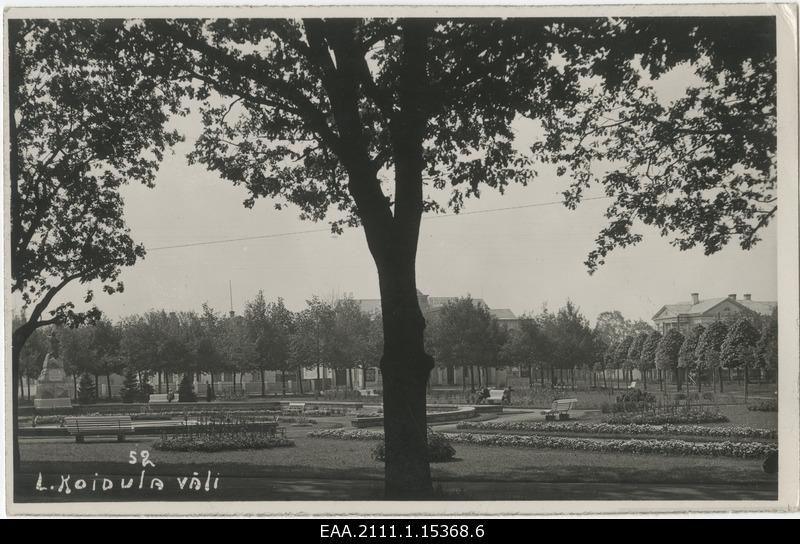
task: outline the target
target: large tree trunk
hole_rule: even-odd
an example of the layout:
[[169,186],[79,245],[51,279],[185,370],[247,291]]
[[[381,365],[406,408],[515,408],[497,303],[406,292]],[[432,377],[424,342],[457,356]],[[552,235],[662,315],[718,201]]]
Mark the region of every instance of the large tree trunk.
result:
[[426,398],[426,384],[433,366],[433,359],[425,353],[423,338],[425,322],[419,307],[413,270],[379,269],[384,327],[384,350],[381,366],[384,382],[384,421],[386,460],[385,465],[385,490],[387,498],[400,499],[428,498],[433,490],[427,450]]
[[107,398],[110,402],[112,400],[111,383],[110,377],[110,373],[107,373],[106,375],[107,389],[108,387]]

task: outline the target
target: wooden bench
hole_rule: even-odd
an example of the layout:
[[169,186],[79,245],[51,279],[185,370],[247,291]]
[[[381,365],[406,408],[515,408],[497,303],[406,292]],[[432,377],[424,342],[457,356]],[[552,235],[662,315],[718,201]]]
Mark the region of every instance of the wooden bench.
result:
[[74,435],[78,443],[83,442],[85,436],[115,435],[118,441],[125,441],[125,434],[130,434],[134,432],[132,421],[130,416],[78,416],[76,417],[66,417],[64,421],[64,425],[70,435]]
[[504,389],[491,389],[489,392],[489,397],[484,400],[485,404],[502,404],[504,399]]
[[[162,394],[150,394],[148,403],[153,404],[170,403],[171,401],[170,397],[171,393],[166,393]],[[173,397],[174,399],[174,394]]]
[[577,399],[571,398],[573,399],[558,399],[553,402],[551,407],[549,410],[541,412],[547,421],[555,420],[557,416],[559,420],[569,420],[569,412],[577,402]]
[[305,412],[305,408],[306,402],[289,402],[287,409],[288,412],[296,413],[301,414]]
[[629,384],[628,389],[636,389],[638,385],[638,383],[637,381],[633,381]]
[[362,397],[371,397],[378,396],[376,390],[374,389],[360,389],[359,392]]

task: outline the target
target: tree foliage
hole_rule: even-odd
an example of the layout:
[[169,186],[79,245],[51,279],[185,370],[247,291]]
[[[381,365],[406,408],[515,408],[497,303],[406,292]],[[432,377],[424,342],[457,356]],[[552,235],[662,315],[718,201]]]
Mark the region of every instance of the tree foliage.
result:
[[503,336],[496,319],[493,318],[485,305],[467,296],[445,303],[436,316],[429,317],[430,323],[428,335],[429,346],[440,364],[450,366],[476,366],[480,367],[497,366],[500,348],[503,342]]
[[697,368],[697,347],[700,340],[705,331],[705,327],[698,325],[693,327],[686,336],[683,343],[680,348],[678,356],[678,368],[693,369]]
[[648,338],[648,333],[644,332],[641,332],[634,337],[627,352],[628,363],[631,368],[636,368],[641,370],[641,357],[644,346]]
[[[158,89],[153,79],[141,76],[127,61],[133,53],[117,56],[108,53],[119,45],[122,23],[88,19],[47,21],[15,19],[9,22],[10,51],[11,191],[11,288],[31,310],[28,323],[33,327],[54,323],[78,324],[99,317],[97,308],[76,313],[74,301],[64,301],[44,315],[60,291],[70,282],[100,282],[106,294],[123,289],[117,279],[123,267],[131,265],[144,255],[143,247],[134,243],[124,222],[120,187],[132,181],[152,186],[163,153],[180,139],[178,134],[163,128],[170,113],[180,113],[177,95]],[[88,289],[83,302],[90,303],[95,293]]]
[[722,368],[741,368],[745,367],[754,368],[758,363],[756,346],[759,339],[759,332],[748,319],[743,317],[737,320],[729,329],[720,349],[720,359]]
[[664,335],[659,342],[656,351],[655,363],[657,368],[664,371],[674,371],[678,366],[678,359],[680,350],[685,339],[682,333],[677,329],[670,329]]
[[720,367],[721,363],[720,359],[722,346],[728,333],[728,326],[722,321],[716,321],[708,326],[701,336],[697,343],[696,352],[697,361],[699,369],[715,369]]
[[645,371],[655,368],[656,364],[656,356],[659,344],[662,338],[662,334],[658,331],[654,331],[649,334],[643,345],[640,356],[640,365],[639,369]]

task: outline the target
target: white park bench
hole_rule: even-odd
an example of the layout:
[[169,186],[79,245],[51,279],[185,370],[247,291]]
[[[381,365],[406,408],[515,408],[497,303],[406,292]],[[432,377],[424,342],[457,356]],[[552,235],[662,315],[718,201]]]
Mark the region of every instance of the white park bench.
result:
[[489,397],[484,400],[485,404],[502,404],[504,396],[504,389],[490,389],[489,392]]
[[375,389],[359,389],[358,391],[362,397],[372,397],[377,396],[377,393]]
[[301,414],[305,412],[305,408],[306,402],[289,402],[287,410],[288,412]]
[[118,441],[125,441],[125,434],[130,434],[134,432],[132,421],[130,416],[113,415],[115,416],[86,416],[66,417],[64,421],[64,425],[70,435],[74,435],[77,442],[82,442],[85,436],[115,435]]
[[633,381],[629,384],[628,389],[636,389],[638,385],[638,383],[637,381]]
[[558,399],[553,402],[550,409],[545,411],[541,412],[547,421],[555,420],[557,416],[559,420],[565,420],[569,419],[569,412],[577,402],[577,399],[571,398],[573,399]]
[[167,403],[171,402],[169,398],[169,393],[162,394],[151,394],[149,397],[149,404],[156,404]]

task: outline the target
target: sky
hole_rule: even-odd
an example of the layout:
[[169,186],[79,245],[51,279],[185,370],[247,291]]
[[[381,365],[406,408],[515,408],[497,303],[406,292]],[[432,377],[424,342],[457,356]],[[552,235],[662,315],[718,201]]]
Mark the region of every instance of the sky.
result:
[[[604,221],[603,213],[610,200],[586,200],[573,212],[559,203],[568,179],[558,179],[548,167],[537,167],[540,176],[528,187],[510,186],[503,196],[486,187],[480,199],[468,201],[461,215],[427,216],[423,220],[417,258],[417,286],[422,292],[432,296],[467,296],[483,298],[491,308],[508,308],[517,314],[539,311],[544,304],[553,311],[571,299],[591,322],[603,311],[620,310],[625,317],[649,321],[662,305],[690,300],[690,293],[698,292],[701,299],[748,293],[756,300],[777,300],[777,238],[774,223],[762,232],[763,240],[751,251],[743,251],[734,243],[715,255],[705,256],[701,248],[680,252],[654,229],[637,225],[645,240],[636,246],[613,251],[593,276],[583,264]],[[379,298],[377,273],[360,228],[348,229],[340,236],[332,235],[324,224],[299,220],[297,208],[274,209],[272,201],[261,198],[251,210],[243,206],[246,190],[223,180],[200,165],[189,165],[186,157],[201,126],[195,114],[177,124],[188,140],[164,158],[153,190],[137,184],[124,187],[125,217],[134,238],[148,249],[146,258],[120,275],[126,291],[111,296],[98,293],[94,302],[112,320],[153,309],[198,310],[205,301],[217,310],[241,312],[245,302],[262,289],[267,300],[283,297],[288,308],[299,311],[313,294],[327,298],[351,295],[356,298]],[[689,72],[679,70],[655,83],[660,97],[666,101],[677,98],[691,81]],[[63,291],[60,300],[80,300],[87,286],[73,285]],[[265,238],[178,248],[158,249],[169,246],[259,236]],[[527,126],[517,131],[520,139],[536,137]],[[597,186],[585,196],[603,196]]]
[[[713,256],[704,256],[702,249],[679,251],[653,229],[640,227],[645,240],[635,247],[615,250],[594,275],[589,275],[583,263],[604,220],[603,213],[610,200],[585,201],[573,212],[559,203],[481,213],[475,212],[559,201],[564,182],[544,172],[529,187],[513,186],[503,195],[486,190],[479,200],[468,201],[463,214],[423,219],[417,262],[417,285],[421,291],[432,296],[471,296],[483,298],[491,308],[508,308],[517,314],[539,310],[543,304],[554,310],[571,298],[592,322],[601,311],[619,310],[628,318],[649,320],[661,305],[688,300],[691,292],[698,292],[703,299],[750,292],[755,300],[776,300],[776,229],[772,225],[763,232],[763,241],[748,252],[733,244]],[[233,310],[240,314],[245,301],[261,290],[269,301],[283,296],[289,309],[300,310],[311,295],[379,298],[377,274],[360,227],[346,230],[341,237],[328,233],[325,224],[298,220],[297,209],[274,210],[270,200],[258,200],[252,210],[242,206],[247,191],[220,179],[200,165],[188,165],[185,156],[191,146],[182,143],[163,163],[154,190],[136,184],[124,188],[126,219],[134,238],[149,248],[146,258],[120,275],[126,291],[112,296],[98,295],[94,302],[112,319],[153,309],[198,310],[204,301],[219,311]],[[158,250],[153,248],[190,243],[299,232],[317,232],[209,245]],[[63,294],[74,298],[84,291],[75,285]]]

